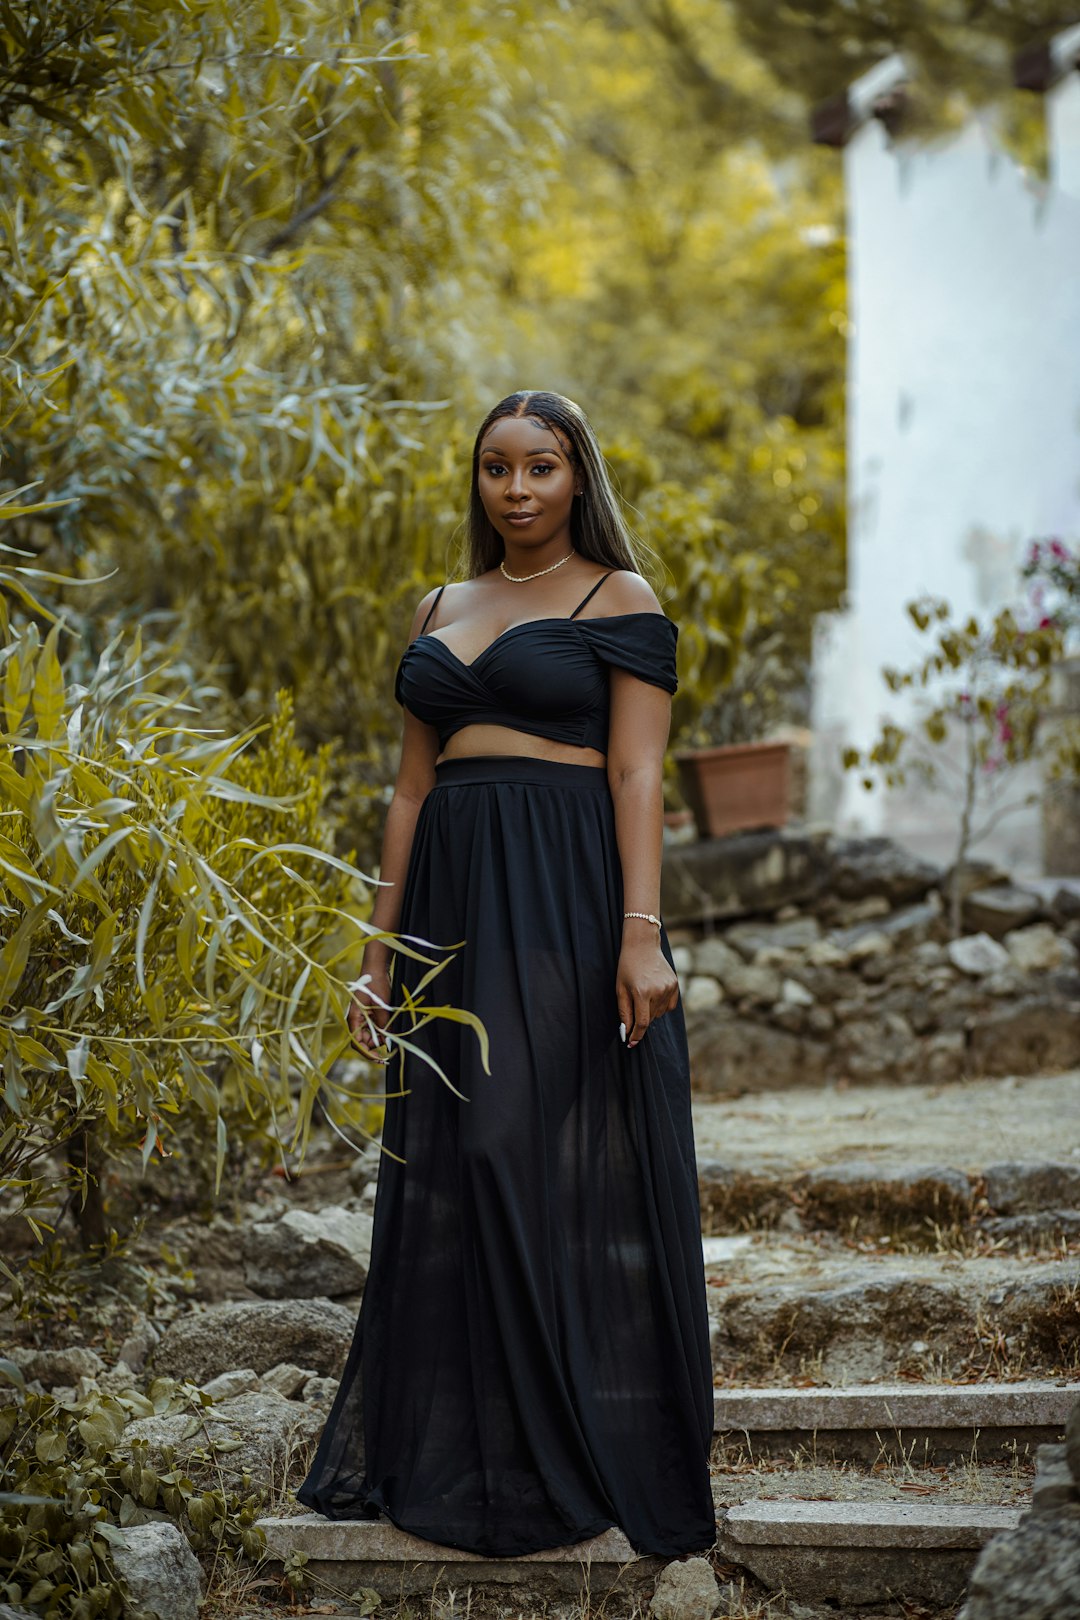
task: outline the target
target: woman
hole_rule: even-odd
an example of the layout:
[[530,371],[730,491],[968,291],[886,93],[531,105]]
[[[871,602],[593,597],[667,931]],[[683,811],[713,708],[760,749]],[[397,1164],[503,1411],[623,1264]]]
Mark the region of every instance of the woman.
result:
[[[428,1001],[477,1013],[489,1035],[488,1063],[474,1027],[436,1017],[392,1047],[369,1276],[345,1373],[298,1500],[333,1519],[386,1517],[417,1536],[485,1556],[508,1556],[574,1543],[619,1525],[637,1552],[673,1556],[710,1547],[716,1534],[707,1460],[712,1430],[712,1381],[684,1020],[667,934],[659,918],[663,758],[668,739],[677,632],[641,574],[593,432],[579,407],[554,393],[511,394],[484,421],[474,446],[469,527],[470,578],[430,591],[418,605],[394,687],[405,712],[402,755],[384,840],[375,926],[455,949],[433,980]],[[358,1049],[379,1062],[389,1013],[432,969],[428,963],[370,941],[349,1021]]]

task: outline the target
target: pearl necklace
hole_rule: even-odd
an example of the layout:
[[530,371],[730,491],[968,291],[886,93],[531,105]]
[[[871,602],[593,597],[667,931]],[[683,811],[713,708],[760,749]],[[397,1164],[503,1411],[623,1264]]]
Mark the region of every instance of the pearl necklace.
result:
[[576,553],[572,550],[565,557],[549,567],[527,576],[515,576],[507,572],[504,558],[499,565],[504,577],[516,583],[522,583],[552,571],[561,565]]

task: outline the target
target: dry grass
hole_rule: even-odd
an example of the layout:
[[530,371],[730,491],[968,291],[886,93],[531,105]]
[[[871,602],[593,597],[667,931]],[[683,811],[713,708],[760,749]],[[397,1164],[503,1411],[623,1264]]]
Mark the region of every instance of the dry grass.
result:
[[814,1497],[832,1501],[889,1501],[921,1496],[951,1503],[1021,1505],[1029,1500],[1035,1462],[1015,1447],[1009,1460],[984,1462],[979,1459],[977,1439],[967,1456],[945,1463],[933,1463],[918,1438],[906,1443],[899,1431],[874,1433],[879,1451],[871,1462],[834,1456],[814,1436],[788,1453],[779,1457],[755,1450],[748,1440],[719,1439],[714,1446],[712,1469],[714,1496],[721,1507],[757,1497],[804,1499]]

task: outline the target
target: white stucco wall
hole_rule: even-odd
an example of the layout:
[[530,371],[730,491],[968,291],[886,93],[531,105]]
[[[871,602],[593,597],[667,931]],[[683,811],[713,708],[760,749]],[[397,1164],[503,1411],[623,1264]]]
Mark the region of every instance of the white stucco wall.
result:
[[[879,118],[865,120],[844,149],[850,259],[848,417],[849,611],[820,624],[815,654],[815,751],[811,763],[811,811],[845,830],[892,833],[936,855],[951,853],[952,796],[935,805],[922,789],[915,803],[863,792],[853,774],[837,772],[834,756],[842,742],[863,746],[873,740],[885,715],[904,721],[910,711],[880,678],[882,665],[911,666],[928,644],[911,626],[903,604],[925,590],[949,599],[957,613],[985,616],[1015,597],[1016,572],[1032,536],[1080,536],[1080,74],[1073,72],[1052,94],[1049,134],[1061,141],[1051,185],[1035,181],[994,144],[990,125],[976,120],[953,139],[925,146],[892,141]],[[1032,810],[1006,831],[1007,846],[997,851],[1033,873],[1039,866],[1038,815]]]

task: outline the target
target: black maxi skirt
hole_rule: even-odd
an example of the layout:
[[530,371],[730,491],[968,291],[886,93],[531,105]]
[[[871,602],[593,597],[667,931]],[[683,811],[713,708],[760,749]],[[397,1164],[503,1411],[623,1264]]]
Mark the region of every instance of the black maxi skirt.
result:
[[[708,1550],[716,1537],[709,1471],[713,1390],[685,1029],[681,1000],[630,1050],[620,1039],[615,975],[623,934],[623,886],[607,767],[506,755],[444,759],[417,818],[397,930],[443,947],[423,954],[447,963],[422,995],[428,1004],[470,1008],[488,1028],[490,1072],[472,1028],[438,1017],[411,1034],[398,1015],[392,1027],[434,1058],[465,1101],[418,1055],[395,1046],[386,1070],[387,1097],[368,1279],[341,1382],[298,1500],[330,1519],[386,1519],[421,1538],[485,1556],[511,1556],[574,1543],[617,1525],[637,1553],[673,1556]],[[431,967],[396,953],[392,970],[396,1004]]]

